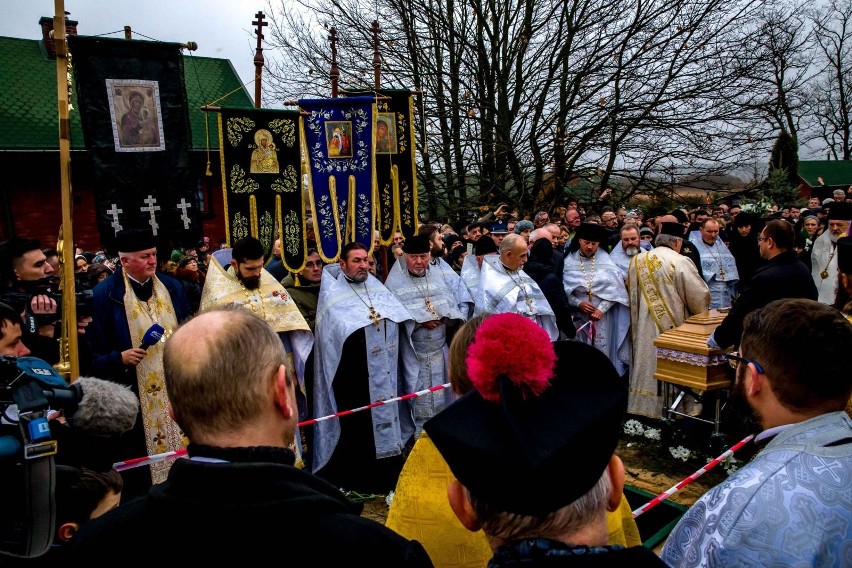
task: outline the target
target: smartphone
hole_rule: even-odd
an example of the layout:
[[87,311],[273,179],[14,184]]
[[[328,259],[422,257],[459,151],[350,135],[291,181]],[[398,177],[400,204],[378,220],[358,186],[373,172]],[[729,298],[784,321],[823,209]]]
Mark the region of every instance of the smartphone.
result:
[[474,247],[472,243],[467,243],[466,250],[467,250],[467,254],[472,256],[474,251]]

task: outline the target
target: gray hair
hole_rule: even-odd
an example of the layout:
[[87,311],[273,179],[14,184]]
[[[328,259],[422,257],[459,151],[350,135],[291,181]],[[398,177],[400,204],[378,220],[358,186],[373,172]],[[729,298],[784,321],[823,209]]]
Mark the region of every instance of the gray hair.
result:
[[609,498],[613,489],[608,466],[603,472],[597,483],[585,494],[574,501],[544,516],[523,515],[502,511],[498,511],[488,504],[479,501],[471,494],[467,492],[472,505],[485,533],[489,536],[505,540],[519,540],[537,537],[554,537],[558,535],[573,535],[596,521],[598,517],[605,515]]
[[664,234],[658,234],[655,239],[655,246],[665,246],[669,248],[674,248],[679,242],[683,240],[681,237],[677,237],[672,235]]

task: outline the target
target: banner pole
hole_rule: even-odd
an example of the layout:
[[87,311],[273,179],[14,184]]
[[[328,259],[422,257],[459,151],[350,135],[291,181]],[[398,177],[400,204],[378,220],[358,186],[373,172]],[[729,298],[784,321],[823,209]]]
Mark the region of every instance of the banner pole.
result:
[[60,341],[60,360],[55,367],[69,382],[75,381],[79,375],[78,342],[76,319],[76,296],[74,270],[75,266],[74,257],[75,253],[72,220],[72,202],[70,146],[70,122],[69,118],[70,96],[69,80],[70,70],[66,34],[64,0],[55,0],[55,12],[53,30],[56,58],[60,165],[60,182],[62,205],[62,224],[57,245],[60,254],[62,305],[61,319],[62,337]]

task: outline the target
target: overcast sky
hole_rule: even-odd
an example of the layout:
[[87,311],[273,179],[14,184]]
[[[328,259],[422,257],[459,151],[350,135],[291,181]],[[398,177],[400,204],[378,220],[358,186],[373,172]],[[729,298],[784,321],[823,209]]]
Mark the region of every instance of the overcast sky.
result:
[[[78,21],[78,35],[102,35],[122,39],[124,26],[129,24],[136,39],[152,39],[160,41],[184,43],[194,40],[199,46],[193,55],[230,59],[244,83],[254,76],[253,59],[256,41],[251,24],[257,11],[265,11],[265,1],[258,0],[64,0],[64,11],[70,12],[69,19]],[[0,36],[34,39],[41,39],[41,31],[38,22],[42,16],[53,17],[55,12],[55,0],[0,0]],[[247,90],[253,94],[253,86],[247,85]]]

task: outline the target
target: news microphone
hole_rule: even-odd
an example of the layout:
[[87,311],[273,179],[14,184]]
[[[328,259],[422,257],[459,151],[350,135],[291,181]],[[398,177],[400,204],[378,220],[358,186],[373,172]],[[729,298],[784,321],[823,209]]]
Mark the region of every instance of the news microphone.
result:
[[68,424],[91,435],[106,436],[115,436],[120,435],[132,429],[136,421],[140,404],[138,399],[129,387],[110,381],[91,377],[79,377],[71,386],[83,393],[75,412],[67,417]]
[[144,350],[147,350],[150,346],[155,344],[160,341],[164,332],[164,328],[155,322],[145,333],[142,339],[142,343],[139,347]]

